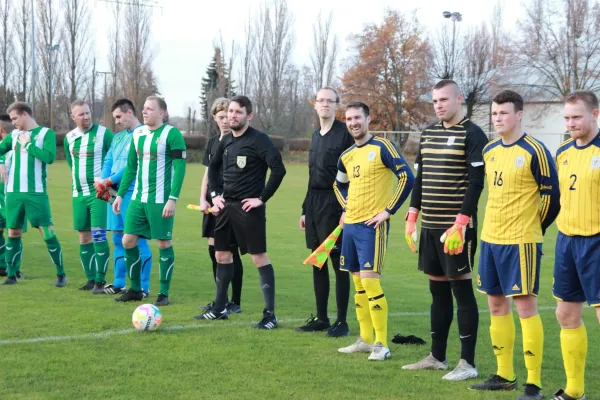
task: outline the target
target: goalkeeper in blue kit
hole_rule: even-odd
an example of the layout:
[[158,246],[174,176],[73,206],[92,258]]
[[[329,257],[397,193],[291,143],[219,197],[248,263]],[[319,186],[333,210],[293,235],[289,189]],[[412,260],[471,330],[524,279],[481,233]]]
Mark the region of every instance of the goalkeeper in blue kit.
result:
[[[112,113],[116,124],[124,128],[122,132],[116,134],[109,150],[106,155],[102,171],[102,179],[95,184],[97,196],[109,200],[109,188],[118,189],[124,174],[134,130],[143,125],[137,120],[135,107],[129,99],[119,99],[112,105]],[[124,196],[120,214],[114,213],[111,203],[107,205],[108,211],[108,230],[111,230],[114,247],[114,282],[104,287],[103,293],[110,294],[119,294],[125,291],[126,283],[126,275],[125,250],[122,243],[125,221],[125,217],[132,197],[135,184],[135,179],[129,187],[127,192]],[[150,277],[152,266],[152,255],[147,239],[139,238],[138,245],[141,256],[141,285],[144,298],[149,296],[150,282]]]

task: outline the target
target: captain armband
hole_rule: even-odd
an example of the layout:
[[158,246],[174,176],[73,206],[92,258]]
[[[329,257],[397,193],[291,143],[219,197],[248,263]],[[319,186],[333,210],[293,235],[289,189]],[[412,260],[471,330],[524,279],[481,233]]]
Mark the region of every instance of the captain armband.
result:
[[173,150],[172,149],[171,154],[172,159],[186,159],[186,150]]

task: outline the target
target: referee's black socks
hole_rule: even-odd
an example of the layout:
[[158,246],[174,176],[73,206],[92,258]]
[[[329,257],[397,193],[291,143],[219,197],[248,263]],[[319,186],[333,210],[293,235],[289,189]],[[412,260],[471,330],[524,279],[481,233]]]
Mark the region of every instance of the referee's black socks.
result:
[[431,328],[431,337],[432,341],[431,350],[433,357],[442,362],[446,360],[446,353],[448,334],[453,318],[453,302],[451,285],[449,281],[438,281],[430,280],[429,283],[433,301],[432,301],[430,318]]
[[212,263],[213,273],[213,277],[216,283],[216,277],[217,265],[216,254],[215,250],[214,245],[209,245],[208,251],[209,249],[209,255],[211,259]]
[[258,268],[260,279],[260,283],[263,295],[264,301],[264,308],[268,311],[274,312],[275,304],[275,283],[274,270],[272,264],[269,264],[262,267]]
[[477,303],[474,293],[471,279],[459,280],[451,281],[452,290],[457,302],[457,315],[460,339],[461,341],[461,358],[467,361],[470,365],[475,366],[474,357],[475,359],[475,350],[478,331],[479,316]]
[[241,305],[241,296],[243,281],[243,266],[241,258],[238,250],[237,249],[232,253],[233,255],[234,272],[231,285],[232,287],[232,291],[231,302],[237,305]]
[[233,277],[234,271],[234,263],[222,264],[219,263],[217,266],[216,275],[216,294],[214,308],[218,313],[224,310],[227,304],[228,292],[229,285]]

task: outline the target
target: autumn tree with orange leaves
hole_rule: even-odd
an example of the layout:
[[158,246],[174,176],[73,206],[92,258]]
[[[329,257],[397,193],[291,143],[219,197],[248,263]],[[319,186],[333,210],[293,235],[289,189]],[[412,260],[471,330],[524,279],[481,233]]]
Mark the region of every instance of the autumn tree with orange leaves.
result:
[[424,122],[429,106],[422,101],[432,86],[428,73],[431,57],[430,45],[423,32],[422,27],[414,14],[404,14],[398,11],[387,9],[382,24],[370,24],[365,26],[360,34],[352,35],[350,39],[356,52],[355,56],[348,61],[342,77],[342,91],[345,101],[359,100],[368,104],[371,110],[371,130],[388,130],[397,131],[408,130],[410,126]]

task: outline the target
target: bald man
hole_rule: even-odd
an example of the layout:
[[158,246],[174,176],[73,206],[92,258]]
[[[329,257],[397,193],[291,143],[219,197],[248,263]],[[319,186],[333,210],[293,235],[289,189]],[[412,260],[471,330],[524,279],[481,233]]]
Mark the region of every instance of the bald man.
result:
[[[477,205],[484,186],[484,167],[482,151],[488,140],[482,129],[464,116],[462,108],[463,97],[456,82],[449,80],[442,80],[433,87],[433,106],[439,121],[423,130],[415,166],[418,171],[406,220],[405,237],[411,250],[419,253],[418,267],[428,276],[432,297],[431,314],[431,352],[424,360],[402,367],[409,370],[448,370],[446,355],[448,334],[453,318],[453,296],[457,303],[457,315],[461,345],[461,358],[456,368],[444,376],[445,380],[460,381],[477,377],[478,373],[475,367],[475,350],[478,327],[478,310],[472,283],[472,272],[477,239]],[[420,211],[422,215],[420,238],[417,232],[417,221]],[[416,242],[421,239],[417,249]]]

